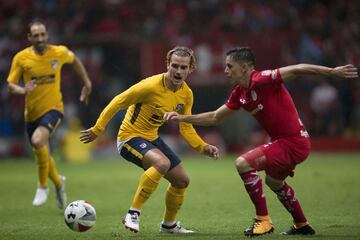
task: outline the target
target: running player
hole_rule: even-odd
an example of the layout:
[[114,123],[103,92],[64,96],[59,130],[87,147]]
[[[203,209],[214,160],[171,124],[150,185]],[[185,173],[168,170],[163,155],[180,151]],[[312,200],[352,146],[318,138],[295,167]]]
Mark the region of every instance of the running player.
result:
[[[176,47],[167,53],[167,72],[152,76],[141,81],[115,97],[102,112],[95,125],[91,128],[81,132],[80,140],[85,143],[93,141],[104,129],[115,113],[122,109],[127,109],[126,115],[119,129],[117,143],[118,151],[122,157],[144,169],[130,208],[125,216],[123,223],[127,229],[137,233],[140,229],[139,223],[142,206],[156,189],[162,177],[169,181],[165,199],[165,212],[160,227],[160,232],[169,233],[190,233],[194,231],[181,227],[177,219],[177,215],[184,201],[185,193],[189,183],[189,178],[179,158],[158,135],[158,128],[163,125],[163,113],[170,111],[178,111],[184,114],[191,114],[193,102],[193,95],[191,90],[185,82],[191,72],[195,70],[196,62],[193,51],[186,47]],[[217,159],[219,154],[217,148],[204,142],[198,135],[192,125],[187,123],[182,123],[178,125],[180,132],[188,144],[199,152]]]
[[[72,64],[76,72],[84,84],[80,97],[80,101],[87,103],[92,87],[91,83],[83,65],[73,52],[64,46],[49,45],[47,42],[48,38],[48,33],[45,24],[39,20],[35,20],[29,24],[28,31],[28,36],[31,46],[24,49],[16,54],[13,60],[8,78],[8,89],[11,93],[25,96],[25,120],[28,136],[34,152],[38,168],[38,178],[39,182],[33,202],[33,206],[41,206],[46,202],[49,194],[48,177],[55,183],[57,204],[59,208],[63,208],[66,204],[65,181],[65,177],[60,175],[57,170],[54,160],[49,151],[49,139],[59,125],[63,117],[63,107],[62,94],[60,90],[61,76],[61,70],[63,65],[68,63]],[[20,84],[20,79],[23,79],[24,85]]]

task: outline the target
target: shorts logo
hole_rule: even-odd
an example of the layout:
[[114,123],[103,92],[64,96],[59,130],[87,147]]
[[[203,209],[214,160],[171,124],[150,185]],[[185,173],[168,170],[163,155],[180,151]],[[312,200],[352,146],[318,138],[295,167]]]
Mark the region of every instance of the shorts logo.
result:
[[140,147],[140,148],[144,149],[148,146],[147,145],[146,143],[143,143],[139,145]]
[[51,61],[51,67],[52,69],[56,69],[58,65],[58,61],[55,59]]

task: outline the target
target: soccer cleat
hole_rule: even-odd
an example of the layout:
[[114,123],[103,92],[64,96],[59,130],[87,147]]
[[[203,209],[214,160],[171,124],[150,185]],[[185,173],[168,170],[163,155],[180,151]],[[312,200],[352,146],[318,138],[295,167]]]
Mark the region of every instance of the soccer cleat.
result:
[[253,236],[258,236],[266,234],[271,233],[274,231],[273,225],[271,221],[272,220],[260,220],[256,218],[255,218],[253,223],[252,226],[249,227],[244,230],[244,235],[252,237]]
[[60,209],[64,209],[66,205],[67,201],[67,196],[65,190],[65,185],[66,177],[64,176],[60,176],[62,184],[61,187],[57,188],[56,189],[56,201],[57,205]]
[[49,192],[49,188],[44,188],[38,187],[36,191],[36,193],[34,199],[32,203],[33,206],[37,207],[43,205],[47,200]]
[[140,216],[140,212],[132,210],[129,210],[122,222],[124,225],[126,229],[128,229],[133,232],[137,233],[139,230]]
[[290,229],[288,231],[280,233],[282,235],[313,235],[315,234],[315,230],[308,224],[300,228],[296,228],[294,225],[290,227]]
[[186,229],[180,226],[180,222],[179,221],[174,224],[175,225],[169,226],[167,226],[162,223],[160,225],[160,233],[174,233],[185,234],[194,233],[194,231],[192,230]]

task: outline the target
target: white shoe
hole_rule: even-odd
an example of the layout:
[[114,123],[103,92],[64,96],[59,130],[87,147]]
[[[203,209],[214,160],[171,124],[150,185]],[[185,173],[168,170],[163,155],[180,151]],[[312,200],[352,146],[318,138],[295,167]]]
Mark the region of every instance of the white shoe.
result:
[[194,233],[194,231],[192,230],[186,229],[180,226],[180,222],[178,221],[172,226],[167,226],[161,223],[160,226],[160,233],[176,233],[183,234]]
[[140,217],[140,212],[134,211],[129,211],[126,215],[122,223],[123,223],[126,229],[128,229],[133,232],[137,233],[139,230]]
[[66,177],[64,176],[60,176],[62,184],[60,188],[56,188],[56,199],[57,205],[60,209],[64,209],[67,203],[67,196],[65,190],[65,186]]
[[32,205],[36,207],[43,205],[47,200],[49,192],[49,188],[44,188],[38,187],[36,191],[36,192]]

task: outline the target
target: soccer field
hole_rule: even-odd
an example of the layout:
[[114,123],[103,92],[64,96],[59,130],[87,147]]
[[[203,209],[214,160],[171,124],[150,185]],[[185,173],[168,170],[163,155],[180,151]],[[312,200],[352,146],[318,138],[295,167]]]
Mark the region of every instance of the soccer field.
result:
[[[159,233],[159,224],[162,218],[165,192],[168,183],[164,180],[142,210],[140,233],[135,234],[124,229],[120,221],[129,207],[142,170],[123,160],[100,160],[82,164],[72,164],[58,163],[60,171],[67,177],[67,189],[69,201],[84,199],[90,201],[97,210],[97,221],[95,226],[87,232],[81,233],[71,232],[64,223],[63,212],[56,207],[53,186],[51,186],[49,199],[45,206],[34,208],[31,204],[35,190],[36,178],[35,164],[31,161],[13,160],[0,161],[0,239],[115,239],[244,239],[243,230],[250,225],[254,216],[254,210],[234,167],[234,157],[228,156],[216,161],[198,156],[194,158],[184,158],[184,164],[191,179],[184,205],[178,217],[183,226],[195,229],[197,233],[189,235],[165,235]],[[297,168],[295,178],[287,180],[295,189],[308,219],[317,232],[315,236],[305,238],[318,239],[360,239],[360,190],[360,155],[320,154],[313,153],[308,160]],[[273,193],[266,188],[265,192],[267,197],[270,212],[275,228],[274,234],[261,237],[261,239],[305,239],[302,237],[281,237],[279,233],[288,229],[291,224],[290,216],[278,201]]]

